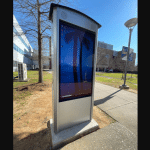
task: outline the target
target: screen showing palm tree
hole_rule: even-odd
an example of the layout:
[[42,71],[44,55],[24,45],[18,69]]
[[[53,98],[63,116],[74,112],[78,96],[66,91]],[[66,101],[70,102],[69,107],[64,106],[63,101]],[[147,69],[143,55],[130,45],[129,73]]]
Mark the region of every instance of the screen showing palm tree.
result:
[[92,92],[93,71],[94,64],[93,61],[95,42],[95,33],[85,29],[66,22],[60,20],[59,25],[59,102],[62,102],[67,100],[71,100],[84,97],[91,96]]

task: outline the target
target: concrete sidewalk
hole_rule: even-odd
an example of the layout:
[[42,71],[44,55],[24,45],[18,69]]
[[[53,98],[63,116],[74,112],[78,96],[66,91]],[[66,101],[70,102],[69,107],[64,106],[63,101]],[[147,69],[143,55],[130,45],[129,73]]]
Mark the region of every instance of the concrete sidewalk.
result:
[[62,150],[121,150],[119,149],[126,150],[137,150],[137,136],[134,134],[124,126],[119,123],[120,122],[116,122],[111,124],[110,125],[98,130],[83,137],[73,142],[68,144],[61,148],[59,149]]
[[104,111],[116,120],[123,125],[132,132],[136,135],[137,135],[137,94],[123,90],[106,85],[99,83],[95,82],[95,87],[94,100],[94,104]]
[[114,150],[123,149],[136,150],[137,148],[137,94],[136,94],[123,90],[99,83],[96,82],[95,85],[94,101],[94,105],[95,105],[115,119],[117,122],[111,124],[106,127],[105,127],[85,136],[73,142],[68,144],[60,149],[65,150],[77,150],[75,149],[82,150],[89,150],[94,149],[99,150],[103,149],[106,150],[110,149]]

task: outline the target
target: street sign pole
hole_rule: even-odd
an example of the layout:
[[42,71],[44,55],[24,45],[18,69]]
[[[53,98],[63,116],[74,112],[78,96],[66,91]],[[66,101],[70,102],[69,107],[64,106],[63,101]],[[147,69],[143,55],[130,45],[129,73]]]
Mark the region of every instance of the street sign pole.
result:
[[124,84],[121,86],[126,86],[125,83],[126,83],[126,79],[127,67],[128,60],[130,47],[131,38],[131,34],[133,30],[131,27],[129,30],[129,40],[128,45],[127,58],[125,69],[125,71]]

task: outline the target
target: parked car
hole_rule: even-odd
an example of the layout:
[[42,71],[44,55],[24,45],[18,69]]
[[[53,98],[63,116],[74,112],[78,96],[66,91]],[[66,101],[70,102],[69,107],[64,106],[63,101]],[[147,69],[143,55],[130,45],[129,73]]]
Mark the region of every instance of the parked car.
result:
[[113,69],[106,69],[105,72],[113,72]]
[[113,69],[110,69],[109,72],[113,72]]

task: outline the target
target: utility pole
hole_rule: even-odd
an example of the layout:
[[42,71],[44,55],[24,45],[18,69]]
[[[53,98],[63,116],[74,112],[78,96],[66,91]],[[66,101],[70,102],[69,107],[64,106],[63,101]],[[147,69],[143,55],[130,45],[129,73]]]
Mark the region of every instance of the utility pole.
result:
[[42,83],[43,81],[43,72],[42,74],[43,69],[41,57],[41,49],[42,51],[41,47],[42,49],[41,44],[41,18],[40,14],[41,16],[40,11],[40,7],[39,0],[37,0],[37,6],[38,10],[37,8],[38,12],[38,57],[39,61],[38,59],[39,63],[39,83]]

